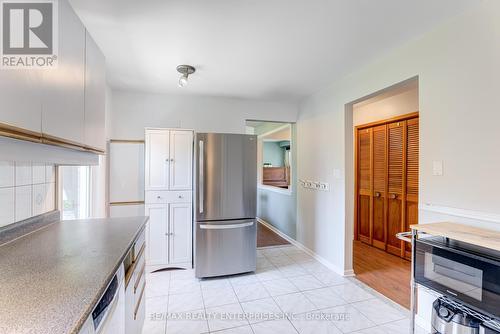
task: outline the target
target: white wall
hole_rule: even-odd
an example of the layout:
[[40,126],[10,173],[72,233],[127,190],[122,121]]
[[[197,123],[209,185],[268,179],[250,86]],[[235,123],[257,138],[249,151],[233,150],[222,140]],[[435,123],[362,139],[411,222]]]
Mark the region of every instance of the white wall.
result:
[[211,132],[246,133],[245,124],[246,119],[292,122],[297,120],[298,108],[295,104],[287,103],[214,97],[207,97],[180,95],[150,94],[113,91],[111,134],[111,139],[144,139],[144,127],[175,127],[193,129],[197,132]]
[[[410,42],[305,100],[301,105],[298,124],[298,178],[323,180],[331,184],[331,192],[313,192],[298,188],[298,240],[327,260],[340,271],[348,272],[352,269],[353,199],[352,108],[346,108],[346,104],[407,79],[419,75],[420,132],[421,136],[420,151],[420,202],[446,207],[467,209],[481,212],[500,213],[499,199],[500,177],[495,177],[500,169],[500,155],[497,150],[500,139],[499,123],[500,87],[500,2],[485,0],[476,8],[448,22],[417,40]],[[444,161],[444,176],[432,176],[432,164],[434,160]],[[317,142],[329,142],[328,148],[317,150]]]
[[356,126],[369,123],[387,119],[419,111],[418,89],[416,88],[386,97],[372,102],[368,101],[358,104],[353,105],[353,125]]

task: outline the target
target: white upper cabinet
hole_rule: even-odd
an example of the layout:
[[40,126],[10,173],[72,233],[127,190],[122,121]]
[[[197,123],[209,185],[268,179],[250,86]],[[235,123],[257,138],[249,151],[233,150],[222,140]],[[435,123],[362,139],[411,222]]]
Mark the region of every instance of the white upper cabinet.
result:
[[[42,141],[42,137],[58,144],[79,149],[88,148],[98,151],[106,151],[105,126],[105,97],[106,91],[105,58],[91,37],[67,0],[59,0],[58,5],[58,33],[56,37],[58,41],[58,66],[54,68],[38,69],[22,69],[0,70],[0,100],[2,104],[0,111],[0,126],[20,129],[15,133],[21,133],[30,140]],[[31,137],[29,131],[37,133]]]
[[43,83],[44,91],[42,97],[42,133],[57,137],[74,143],[83,144],[84,140],[84,97],[85,75],[85,44],[86,32],[83,25],[67,1],[59,1],[58,11],[59,15],[59,27],[58,31],[59,45],[58,67],[54,69],[48,69],[43,72]]
[[192,166],[193,144],[193,132],[188,130],[150,129],[146,129],[146,136],[145,187],[146,191],[151,190],[192,190]]
[[169,131],[161,130],[146,130],[145,169],[145,190],[168,190],[169,182],[169,166],[170,162],[169,151],[169,139],[170,141]]
[[84,144],[90,147],[105,151],[106,147],[105,128],[105,106],[106,78],[105,73],[106,69],[105,58],[104,56],[92,38],[87,31],[86,36],[86,55],[85,78],[85,140]]
[[41,132],[41,94],[40,90],[41,84],[41,70],[27,70],[13,69],[11,70],[0,70],[0,99],[2,106],[0,109],[0,123],[36,132]]
[[193,133],[190,131],[174,131],[170,131],[170,178],[169,176],[170,185],[169,190],[190,190],[192,187],[192,171],[193,139]]

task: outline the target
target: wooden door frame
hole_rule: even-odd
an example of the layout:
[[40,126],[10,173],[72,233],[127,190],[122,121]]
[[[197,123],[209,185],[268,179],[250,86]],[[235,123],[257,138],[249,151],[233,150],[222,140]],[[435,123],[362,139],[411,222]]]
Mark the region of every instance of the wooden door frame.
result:
[[[359,144],[358,131],[362,129],[369,128],[380,125],[384,125],[395,122],[401,122],[410,119],[419,117],[419,111],[414,112],[398,116],[382,120],[368,123],[360,125],[354,126],[354,195],[354,240],[359,240],[358,221],[359,196],[358,192],[359,180],[359,167],[358,169],[359,161]],[[403,158],[405,164],[406,158],[406,150],[403,150]],[[406,184],[406,172],[404,172],[404,178],[403,183]],[[372,143],[370,146],[370,150],[372,150]],[[372,160],[370,164],[372,170]],[[406,138],[406,134],[404,134],[404,138]],[[402,220],[402,224],[404,224],[404,220]],[[403,186],[403,193],[405,189]],[[373,181],[371,178],[371,184]],[[402,209],[402,215],[404,212]],[[372,186],[373,189],[373,183]]]

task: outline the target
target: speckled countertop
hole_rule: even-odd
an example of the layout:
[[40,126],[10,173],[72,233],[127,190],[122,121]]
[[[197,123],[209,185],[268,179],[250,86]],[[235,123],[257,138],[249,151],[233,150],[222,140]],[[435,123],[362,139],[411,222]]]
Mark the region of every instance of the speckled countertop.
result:
[[42,334],[77,333],[89,315],[129,249],[147,221],[147,217],[97,219],[57,222],[0,247],[0,333],[33,333]]

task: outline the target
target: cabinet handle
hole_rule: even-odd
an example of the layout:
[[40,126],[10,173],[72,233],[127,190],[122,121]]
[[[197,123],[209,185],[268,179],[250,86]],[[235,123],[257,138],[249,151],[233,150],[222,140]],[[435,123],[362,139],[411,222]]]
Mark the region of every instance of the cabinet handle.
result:
[[161,196],[157,196],[157,199],[160,200],[161,198]]
[[380,192],[375,192],[375,197],[378,198],[382,195],[381,194]]
[[173,158],[169,160],[171,161],[169,162],[172,162],[173,164],[174,160]]
[[181,195],[179,195],[178,198],[181,199],[184,197]]
[[398,195],[396,194],[391,194],[390,198],[393,199],[397,199],[398,197]]

